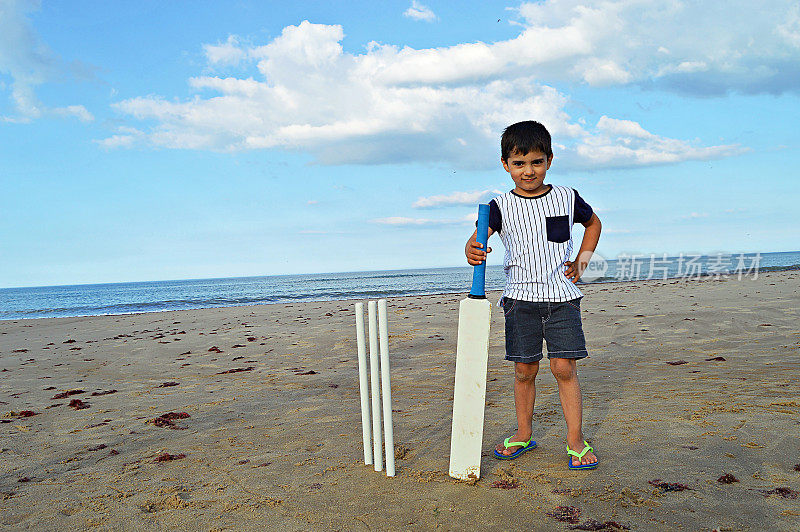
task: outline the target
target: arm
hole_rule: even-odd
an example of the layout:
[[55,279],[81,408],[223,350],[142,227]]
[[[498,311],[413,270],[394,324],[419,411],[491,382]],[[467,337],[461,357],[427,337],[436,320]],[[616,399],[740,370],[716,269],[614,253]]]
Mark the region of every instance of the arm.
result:
[[567,267],[564,274],[574,283],[578,281],[585,270],[590,259],[598,243],[601,232],[602,225],[597,215],[593,213],[589,221],[581,224],[585,227],[584,236],[575,262],[568,261],[564,262]]
[[[465,254],[469,264],[474,266],[479,264],[486,260],[487,254],[492,251],[492,248],[487,246],[487,250],[485,251],[481,249],[482,245],[477,242],[477,229],[467,242],[465,248]],[[490,238],[494,231],[490,226],[487,231]]]

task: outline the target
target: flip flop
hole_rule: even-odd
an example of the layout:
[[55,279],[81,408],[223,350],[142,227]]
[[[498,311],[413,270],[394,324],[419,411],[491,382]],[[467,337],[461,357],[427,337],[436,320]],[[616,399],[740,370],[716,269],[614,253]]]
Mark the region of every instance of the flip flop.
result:
[[568,462],[569,469],[577,470],[590,469],[594,469],[598,466],[598,462],[587,464],[581,464],[576,466],[572,464],[571,456],[576,456],[579,460],[588,452],[593,452],[593,448],[585,441],[584,442],[585,448],[579,453],[570,449],[568,444],[567,446]]
[[516,446],[521,447],[509,455],[506,455],[498,452],[496,448],[494,450],[494,455],[497,459],[506,460],[510,460],[516,458],[527,451],[536,447],[537,443],[531,439],[526,442],[510,442],[510,436],[504,440],[504,445],[506,449]]

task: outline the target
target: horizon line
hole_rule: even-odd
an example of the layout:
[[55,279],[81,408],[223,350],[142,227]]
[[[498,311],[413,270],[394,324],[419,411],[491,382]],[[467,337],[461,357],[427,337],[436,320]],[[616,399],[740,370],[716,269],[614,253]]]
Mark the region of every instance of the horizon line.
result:
[[[128,284],[159,283],[190,281],[205,281],[260,278],[271,277],[286,277],[302,275],[321,275],[359,273],[414,271],[438,269],[472,268],[468,264],[459,266],[434,266],[430,267],[366,270],[329,271],[317,272],[303,272],[287,274],[274,274],[252,275],[220,277],[193,277],[178,279],[161,279],[118,281],[93,282],[66,284],[8,286],[0,287],[0,291],[23,289],[72,287]],[[661,257],[674,258],[684,255],[706,257],[713,256],[718,254],[741,255],[770,254],[800,253],[800,250],[791,250],[789,251],[777,251],[765,252],[761,251],[747,252],[733,252],[729,253],[717,252],[711,254],[701,253],[682,253],[678,255],[673,255],[666,253],[631,253],[621,252],[616,255],[617,258],[622,255],[642,257],[657,256]],[[609,259],[599,253],[594,253],[601,256],[609,262],[617,260],[616,258]],[[502,264],[487,265],[487,267],[502,267]]]

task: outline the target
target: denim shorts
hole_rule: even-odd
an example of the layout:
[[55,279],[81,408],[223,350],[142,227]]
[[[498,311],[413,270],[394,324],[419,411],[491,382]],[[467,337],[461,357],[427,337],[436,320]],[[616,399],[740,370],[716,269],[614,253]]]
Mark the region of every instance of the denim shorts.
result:
[[559,358],[580,359],[588,356],[581,321],[580,298],[564,302],[534,302],[518,300],[503,297],[501,301],[505,318],[506,360],[524,363],[532,363],[543,359],[543,341],[546,342],[548,358]]

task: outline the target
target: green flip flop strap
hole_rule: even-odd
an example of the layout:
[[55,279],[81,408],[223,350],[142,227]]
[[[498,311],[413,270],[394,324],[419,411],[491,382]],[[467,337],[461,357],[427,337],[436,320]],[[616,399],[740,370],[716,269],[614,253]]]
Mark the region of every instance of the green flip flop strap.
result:
[[579,460],[580,459],[588,452],[593,452],[593,448],[585,441],[584,442],[585,446],[583,450],[579,453],[569,448],[569,445],[567,445],[567,451],[568,455],[576,456]]
[[518,446],[526,446],[530,443],[530,439],[526,442],[510,442],[510,437],[509,437],[504,440],[504,445],[507,450],[509,447]]

